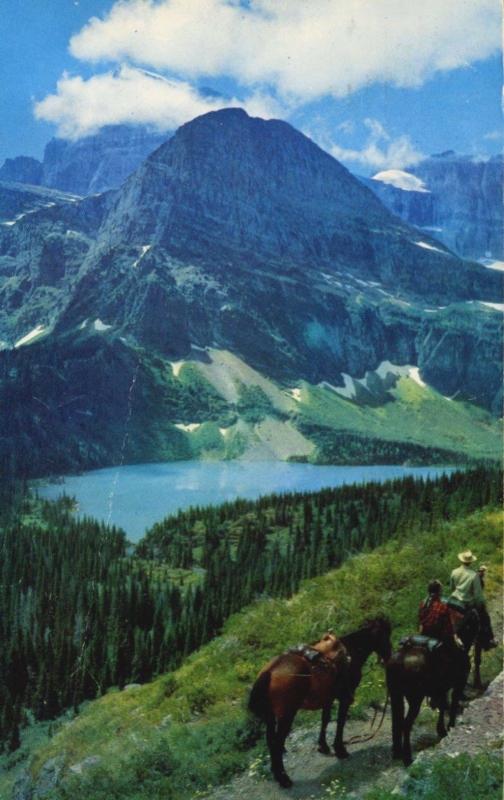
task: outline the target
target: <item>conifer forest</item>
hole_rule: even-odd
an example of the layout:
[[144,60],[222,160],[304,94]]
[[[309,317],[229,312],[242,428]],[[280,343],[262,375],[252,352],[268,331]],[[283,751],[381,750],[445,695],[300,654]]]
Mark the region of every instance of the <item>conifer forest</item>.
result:
[[496,469],[480,468],[427,481],[405,478],[378,484],[347,486],[311,494],[272,495],[253,502],[241,500],[214,507],[193,508],[156,524],[136,547],[127,542],[124,532],[89,519],[76,519],[70,497],[47,503],[27,494],[4,500],[3,525],[0,530],[0,607],[4,610],[0,622],[0,736],[3,749],[13,752],[19,745],[21,728],[30,720],[49,720],[68,708],[78,709],[83,701],[100,696],[110,687],[145,681],[178,665],[185,656],[216,635],[227,618],[258,597],[288,597],[297,591],[303,579],[320,575],[341,564],[349,555],[372,549],[394,537],[431,530],[442,520],[451,520],[488,505],[501,503],[502,474]]

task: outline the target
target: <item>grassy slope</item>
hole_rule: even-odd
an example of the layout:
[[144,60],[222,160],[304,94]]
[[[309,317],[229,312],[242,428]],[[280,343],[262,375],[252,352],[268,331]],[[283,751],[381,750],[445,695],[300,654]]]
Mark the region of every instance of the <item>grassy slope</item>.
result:
[[299,412],[303,420],[337,430],[351,431],[361,435],[393,441],[402,441],[421,444],[426,447],[440,448],[458,452],[476,458],[500,458],[501,424],[482,408],[463,402],[450,401],[430,387],[422,387],[410,378],[399,378],[395,389],[390,390],[395,400],[377,407],[362,406],[346,399],[329,390],[302,384]]
[[[447,463],[500,457],[501,424],[481,408],[458,401],[450,401],[429,387],[421,387],[410,378],[402,378],[390,393],[393,399],[379,406],[365,406],[344,398],[330,390],[304,383],[289,391],[254,370],[233,354],[212,349],[207,355],[208,363],[195,361],[175,367],[166,359],[102,334],[90,336],[81,332],[76,340],[61,340],[59,356],[45,339],[28,349],[29,363],[21,376],[5,375],[0,386],[2,403],[13,410],[0,429],[0,459],[7,467],[36,476],[102,467],[112,464],[185,459],[229,459],[242,457],[260,460],[297,458],[325,463]],[[53,371],[53,360],[61,356],[65,367],[56,375]],[[110,380],[96,380],[105,363]],[[60,412],[68,406],[73,413]],[[10,463],[14,451],[17,461]]]
[[[250,368],[236,356],[226,352],[212,350],[210,364],[186,363],[179,372],[179,379],[186,384],[210,382],[217,393],[230,404],[230,412],[248,424],[242,431],[241,448],[232,450],[230,446],[238,432],[238,426],[231,426],[225,442],[216,425],[211,436],[206,432],[207,442],[203,443],[202,430],[185,434],[195,456],[226,458],[235,456],[250,449],[260,434],[260,426],[252,424],[265,416],[266,410],[258,405],[256,419],[249,408],[241,408],[239,400],[241,392],[260,388],[270,402],[272,411],[285,419],[289,416],[300,423],[304,433],[310,438],[309,430],[305,426],[321,426],[329,438],[334,433],[351,433],[366,438],[406,443],[449,452],[476,459],[499,459],[502,424],[483,409],[466,402],[448,399],[429,386],[421,386],[410,377],[400,377],[395,387],[389,391],[390,401],[378,406],[367,406],[345,398],[330,390],[301,382],[297,401],[290,393],[281,391],[275,383]],[[290,447],[291,454],[306,456],[310,452],[305,439],[304,446],[294,439]],[[270,419],[286,437],[288,433],[282,418]],[[317,461],[317,454],[310,455],[310,460]]]
[[[460,550],[470,546],[490,567],[486,593],[497,597],[502,592],[501,541],[502,512],[488,509],[454,523],[441,525],[437,532],[390,542],[373,552],[354,557],[337,570],[307,582],[292,600],[260,600],[229,620],[221,636],[190,657],[176,673],[162,676],[149,684],[121,693],[114,691],[88,705],[75,720],[64,725],[46,745],[37,749],[31,770],[35,776],[48,759],[59,755],[68,766],[79,762],[87,756],[99,754],[103,761],[84,778],[73,778],[65,796],[77,800],[108,800],[115,797],[143,800],[188,798],[189,793],[226,780],[234,771],[245,768],[257,751],[247,749],[244,699],[259,667],[272,655],[299,641],[311,641],[330,626],[340,633],[353,629],[364,617],[386,610],[394,622],[393,640],[414,629],[419,599],[424,595],[426,583],[434,576],[446,580]],[[384,699],[383,672],[370,659],[352,712],[357,715],[373,701]],[[484,658],[484,669],[487,679],[500,669],[501,650]],[[301,725],[307,718],[307,712],[299,715]],[[0,790],[6,791],[8,776]]]

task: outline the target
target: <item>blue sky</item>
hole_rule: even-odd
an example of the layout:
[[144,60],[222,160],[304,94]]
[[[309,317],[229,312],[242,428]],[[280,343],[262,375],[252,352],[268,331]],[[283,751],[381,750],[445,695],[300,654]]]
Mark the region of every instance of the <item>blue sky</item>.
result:
[[[424,155],[449,149],[480,156],[499,152],[501,145],[501,61],[499,51],[499,2],[494,0],[424,0],[420,11],[402,0],[251,0],[245,3],[216,0],[100,0],[5,0],[0,20],[2,97],[1,106],[0,160],[22,154],[41,157],[44,145],[55,133],[73,139],[97,131],[102,124],[124,122],[147,124],[158,129],[172,129],[198,114],[226,104],[243,104],[252,115],[282,117],[310,135],[355,171],[367,175],[393,166],[403,168]],[[221,98],[206,98],[197,90],[204,85],[223,93]]]

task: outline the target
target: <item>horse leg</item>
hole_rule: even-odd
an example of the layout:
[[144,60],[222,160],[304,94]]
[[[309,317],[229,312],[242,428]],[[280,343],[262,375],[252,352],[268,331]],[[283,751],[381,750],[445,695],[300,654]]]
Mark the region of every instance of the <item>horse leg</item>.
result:
[[474,680],[473,685],[476,690],[481,691],[483,690],[483,686],[481,678],[481,672],[482,650],[481,643],[477,640],[474,646]]
[[278,720],[275,739],[274,754],[272,760],[272,768],[273,774],[278,783],[284,788],[290,788],[292,785],[292,781],[286,772],[284,767],[283,760],[284,747],[285,741],[291,729],[295,714],[295,712],[286,715]]
[[330,755],[330,749],[327,743],[326,734],[327,727],[330,721],[332,706],[332,701],[322,708],[322,716],[320,732],[318,742],[318,751],[326,755]]
[[447,706],[447,697],[446,693],[439,696],[439,703],[438,707],[439,713],[438,720],[436,728],[437,733],[440,738],[444,738],[447,734],[444,717]]
[[456,720],[457,712],[459,708],[460,697],[462,693],[462,690],[458,688],[453,688],[449,711],[449,721],[448,728],[454,728]]
[[408,698],[408,711],[404,720],[403,731],[403,763],[408,767],[412,762],[410,735],[415,720],[418,715],[423,698],[423,694]]
[[456,716],[459,709],[460,703],[470,670],[470,664],[469,662],[457,681],[456,681],[452,691],[449,716],[449,723],[448,727],[451,728],[455,726]]
[[270,757],[271,768],[274,775],[275,772],[275,758],[276,736],[276,720],[273,714],[269,714],[266,720],[266,740]]
[[404,716],[404,697],[402,692],[395,691],[390,693],[390,697],[392,718],[392,755],[393,759],[402,759],[403,755],[403,738]]
[[345,723],[347,718],[348,710],[353,698],[349,697],[340,699],[339,702],[336,733],[334,743],[334,749],[335,755],[339,758],[348,758],[350,755],[346,749],[343,740],[343,735]]

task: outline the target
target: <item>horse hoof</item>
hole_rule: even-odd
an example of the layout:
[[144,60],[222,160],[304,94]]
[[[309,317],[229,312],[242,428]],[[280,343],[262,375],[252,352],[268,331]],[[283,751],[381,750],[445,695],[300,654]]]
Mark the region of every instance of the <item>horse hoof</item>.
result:
[[405,767],[409,767],[413,762],[413,760],[410,755],[409,757],[405,757],[403,758],[403,762]]
[[403,756],[402,751],[398,750],[399,751],[393,750],[392,755],[392,759],[395,760],[402,760]]
[[293,783],[287,774],[288,773],[283,772],[275,776],[276,779],[280,786],[287,789],[292,787]]
[[335,749],[335,756],[340,759],[345,759],[350,757],[350,755],[346,749],[347,748],[337,748],[339,749]]
[[331,753],[330,749],[327,744],[323,745],[319,743],[318,748],[317,747],[319,753],[326,755],[331,755]]

